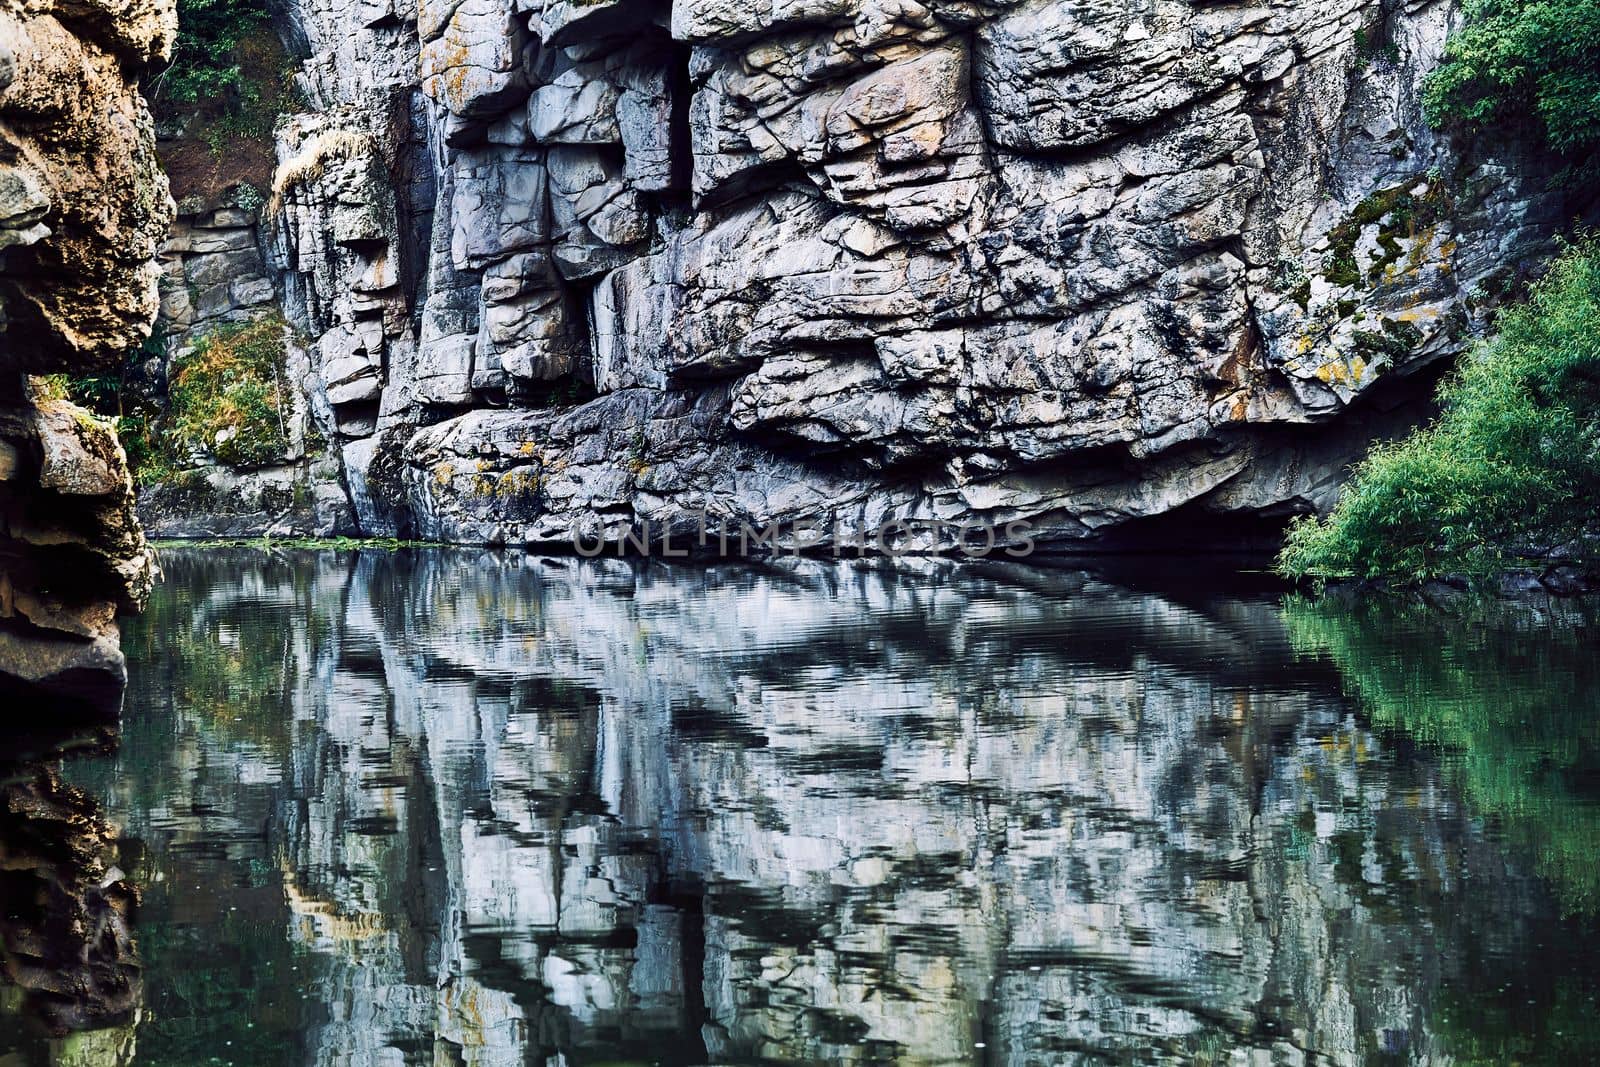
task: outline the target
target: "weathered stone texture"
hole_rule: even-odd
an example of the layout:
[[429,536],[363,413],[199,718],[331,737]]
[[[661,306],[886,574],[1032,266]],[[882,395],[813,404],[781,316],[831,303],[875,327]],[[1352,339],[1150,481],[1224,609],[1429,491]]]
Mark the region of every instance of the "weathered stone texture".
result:
[[60,780],[59,757],[37,763],[15,760],[10,750],[0,765],[0,885],[7,906],[0,920],[0,978],[16,990],[30,1024],[54,1036],[85,1030],[103,1031],[80,1044],[124,1051],[127,1055],[77,1061],[64,1057],[57,1062],[131,1063],[132,1029],[142,998],[142,969],[132,935],[139,890],[116,864],[116,832],[90,796]]
[[154,564],[134,515],[132,483],[113,428],[58,399],[29,375],[102,372],[113,368],[148,336],[157,305],[155,253],[172,220],[173,205],[155,158],[153,127],[136,81],[151,63],[166,58],[176,24],[171,0],[18,3],[0,0],[0,691],[15,705],[18,693],[49,688],[115,707],[124,674],[114,615],[140,607],[149,590]]
[[1403,3],[990,0],[676,0],[522,3],[476,0],[366,17],[341,5],[291,4],[312,56],[301,79],[318,109],[283,126],[271,236],[296,326],[316,339],[311,390],[354,484],[387,452],[404,468],[381,506],[357,507],[367,528],[486,543],[562,540],[576,527],[618,530],[702,507],[750,522],[907,518],[1033,523],[1050,539],[1073,540],[1189,505],[1216,513],[1279,514],[1327,506],[1341,469],[1374,434],[1406,426],[1434,368],[1482,326],[1480,292],[1540,259],[1568,206],[1525,161],[1481,148],[1461,157],[1422,122],[1418,90],[1457,17],[1451,0]]
[[0,373],[88,370],[140,343],[156,310],[154,255],[171,219],[172,205],[156,161],[151,120],[134,81],[148,62],[166,57],[175,27],[174,6],[164,0],[138,2],[8,3],[0,6],[0,133],[5,142],[5,164],[0,167],[0,246],[5,249],[0,275]]

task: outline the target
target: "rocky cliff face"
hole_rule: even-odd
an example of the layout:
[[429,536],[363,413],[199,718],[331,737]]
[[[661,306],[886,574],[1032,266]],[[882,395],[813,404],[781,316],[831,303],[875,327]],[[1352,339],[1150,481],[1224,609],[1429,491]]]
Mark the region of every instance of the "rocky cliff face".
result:
[[169,0],[0,2],[0,708],[0,1005],[23,1008],[24,1026],[8,1013],[5,1043],[49,1034],[55,1062],[126,1062],[90,1054],[119,1044],[115,1033],[63,1044],[61,1033],[127,1020],[137,1008],[141,978],[128,923],[137,892],[111,860],[113,832],[89,797],[60,782],[55,740],[39,749],[23,735],[52,735],[77,713],[116,711],[125,675],[116,622],[118,611],[139,608],[151,587],[153,561],[134,515],[133,490],[123,452],[110,425],[57,398],[44,374],[89,373],[115,366],[148,335],[156,307],[154,254],[173,217],[166,181],[156,164],[152,123],[136,84],[144,69],[169,51],[176,20]]
[[[310,378],[304,349],[285,331],[282,360],[273,377],[283,386],[271,429],[278,431],[283,449],[263,462],[242,468],[203,454],[187,458],[199,463],[159,483],[143,487],[139,512],[146,527],[173,538],[204,538],[286,533],[355,533],[356,529],[336,457],[329,451],[311,407],[308,390],[290,385]],[[173,394],[183,367],[203,357],[201,351],[229,332],[282,330],[282,296],[265,259],[258,208],[244,184],[228,187],[222,195],[189,197],[179,201],[179,215],[160,253],[161,330],[159,346],[139,370],[139,384],[149,401]]]
[[173,6],[164,0],[16,3],[0,2],[0,693],[50,684],[99,701],[116,700],[123,676],[114,616],[143,602],[154,567],[133,512],[133,489],[116,435],[108,425],[51,396],[40,376],[60,372],[86,373],[115,365],[148,334],[156,309],[154,254],[172,219],[172,204],[155,158],[152,124],[135,82],[149,64],[167,55],[175,25]]
[[1328,504],[1343,466],[1374,436],[1414,422],[1430,369],[1459,351],[1504,283],[1540,254],[1566,207],[1535,172],[1479,148],[1464,159],[1426,128],[1417,97],[1456,16],[1453,2],[1228,3],[1025,0],[808,0],[770,5],[712,0],[475,0],[402,9],[383,1],[292,0],[281,28],[306,59],[298,80],[309,109],[282,123],[267,235],[304,362],[303,383],[363,529],[477,542],[539,543],[697,525],[700,510],[724,523],[785,524],[848,540],[894,519],[1029,525],[1044,540],[1074,541],[1174,510],[1269,518]]

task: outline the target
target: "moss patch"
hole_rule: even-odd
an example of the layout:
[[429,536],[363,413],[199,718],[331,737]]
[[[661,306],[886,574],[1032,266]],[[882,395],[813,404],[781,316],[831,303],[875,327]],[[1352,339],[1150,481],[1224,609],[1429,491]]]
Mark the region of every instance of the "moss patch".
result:
[[[1419,176],[1400,185],[1376,192],[1361,202],[1344,221],[1328,233],[1329,251],[1325,260],[1324,277],[1334,285],[1346,287],[1377,286],[1391,279],[1392,269],[1403,257],[1402,236],[1414,241],[1433,229],[1451,208],[1450,198],[1442,181],[1429,181],[1427,191],[1419,196],[1410,191],[1425,178]],[[1380,253],[1363,276],[1356,256],[1356,249],[1366,228],[1375,224],[1379,226],[1377,241]],[[1420,256],[1420,250],[1414,250],[1413,258]]]
[[1375,362],[1381,357],[1387,358],[1391,363],[1405,359],[1414,351],[1422,339],[1421,330],[1412,323],[1388,319],[1383,319],[1380,330],[1355,330],[1353,340],[1356,350],[1369,364]]
[[222,504],[221,498],[203,470],[171,471],[161,471],[162,503],[167,510],[203,513],[218,509]]

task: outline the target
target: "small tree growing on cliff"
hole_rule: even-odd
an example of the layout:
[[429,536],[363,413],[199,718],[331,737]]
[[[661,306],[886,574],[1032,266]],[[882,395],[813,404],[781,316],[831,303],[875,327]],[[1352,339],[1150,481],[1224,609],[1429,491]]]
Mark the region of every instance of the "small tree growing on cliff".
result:
[[1499,125],[1513,128],[1530,116],[1538,123],[1548,144],[1563,155],[1579,157],[1600,149],[1600,4],[1593,0],[1467,0],[1465,27],[1447,43],[1445,62],[1426,80],[1424,103],[1429,121],[1437,127],[1458,124],[1475,131]]
[[218,100],[238,104],[238,97],[247,93],[247,85],[239,53],[244,40],[268,25],[268,14],[260,0],[178,0],[179,27],[171,65],[156,81],[151,95],[159,100],[192,105]]

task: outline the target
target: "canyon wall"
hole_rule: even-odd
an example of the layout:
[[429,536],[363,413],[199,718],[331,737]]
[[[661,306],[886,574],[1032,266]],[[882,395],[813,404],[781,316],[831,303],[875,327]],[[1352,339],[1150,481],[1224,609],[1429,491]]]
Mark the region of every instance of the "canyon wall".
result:
[[58,398],[46,375],[91,373],[115,366],[148,336],[157,308],[155,253],[172,220],[172,203],[154,153],[153,125],[136,81],[151,64],[166,60],[176,25],[170,0],[5,3],[0,3],[0,694],[47,687],[57,693],[115,706],[124,676],[114,617],[141,604],[151,585],[153,562],[134,515],[132,483],[113,427]]
[[[1452,0],[1196,3],[1189,0],[806,0],[755,4],[725,0],[465,0],[403,8],[381,0],[290,0],[279,13],[305,109],[278,124],[278,166],[261,222],[290,328],[289,365],[351,507],[302,510],[290,525],[309,533],[351,529],[480,543],[535,544],[698,529],[702,520],[846,542],[900,520],[1026,526],[1037,541],[1073,543],[1168,513],[1269,521],[1329,505],[1345,466],[1375,438],[1416,424],[1436,371],[1484,326],[1484,312],[1541,256],[1571,207],[1519,149],[1448,145],[1422,119],[1419,90],[1459,15]],[[950,547],[949,528],[919,534],[921,547]],[[212,486],[221,501],[240,490],[219,470]]]
[[127,1022],[138,1009],[142,980],[129,926],[138,891],[111,859],[115,834],[91,799],[61,781],[57,772],[74,721],[115,717],[126,678],[116,615],[140,608],[151,588],[154,564],[134,514],[133,484],[114,427],[60,398],[65,389],[54,376],[95,374],[115,367],[148,336],[157,308],[155,253],[172,220],[172,203],[155,154],[154,129],[137,80],[170,52],[176,17],[171,0],[0,0],[0,708],[0,1027],[5,1041],[36,1038],[58,1054],[48,1062],[124,1062],[132,1056],[95,1058],[124,1044],[120,1031],[67,1040],[66,1032]]

